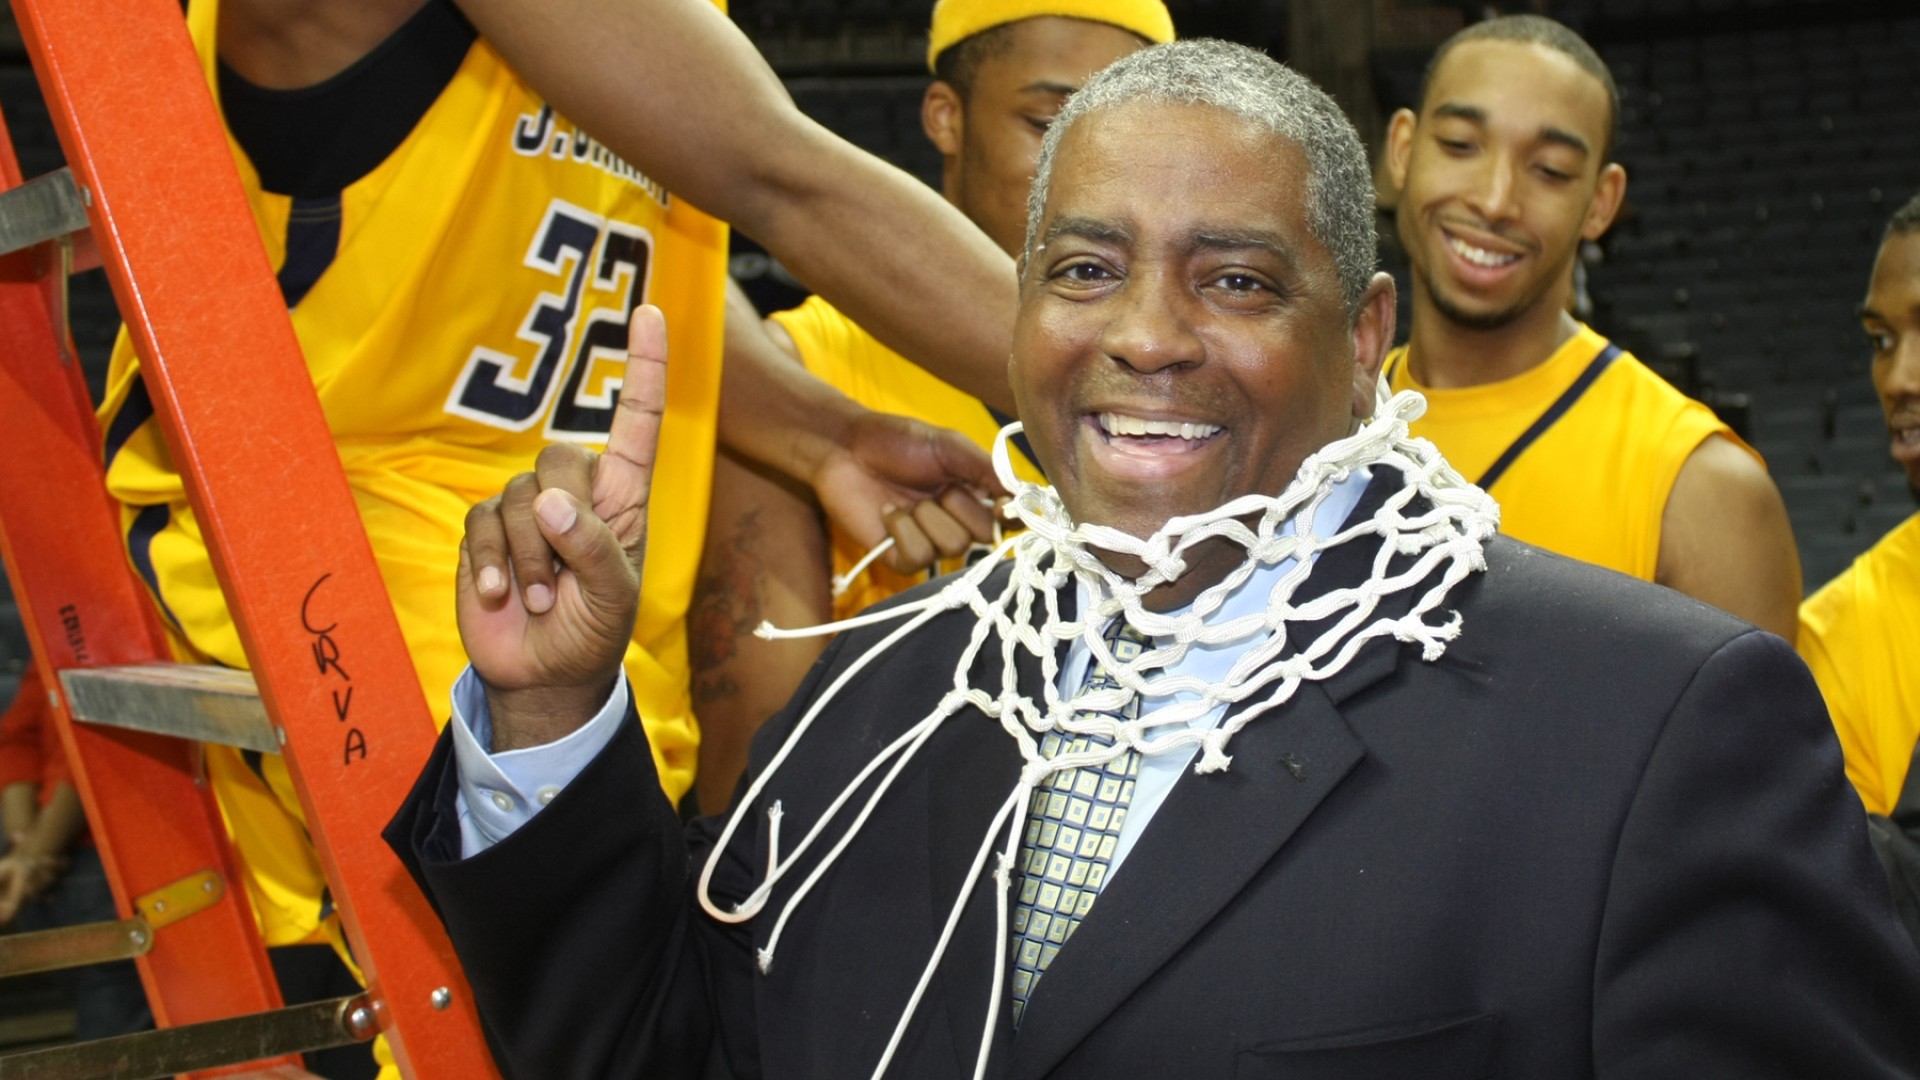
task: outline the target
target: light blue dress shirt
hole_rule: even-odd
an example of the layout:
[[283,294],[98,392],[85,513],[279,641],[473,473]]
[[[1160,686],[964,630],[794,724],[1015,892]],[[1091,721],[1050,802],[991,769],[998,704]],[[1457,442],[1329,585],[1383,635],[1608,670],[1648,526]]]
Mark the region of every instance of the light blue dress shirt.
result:
[[[456,800],[465,857],[476,854],[505,838],[539,811],[610,742],[627,710],[628,688],[622,679],[598,714],[583,727],[548,745],[490,754],[491,726],[482,684],[469,666],[456,683],[452,695],[452,736],[459,786]],[[1198,747],[1142,758],[1134,795],[1109,868],[1109,881],[1181,775],[1188,770]],[[1217,617],[1224,620],[1265,611],[1274,582],[1294,565],[1289,560],[1256,571],[1223,602]],[[1167,675],[1197,675],[1210,682],[1224,679],[1241,651],[1238,645],[1191,648],[1181,662],[1164,670]],[[1338,530],[1358,502],[1370,478],[1364,469],[1354,471],[1331,491],[1318,516],[1324,534]],[[1061,667],[1060,692],[1070,695],[1082,684],[1090,653],[1083,641],[1074,641]],[[1217,726],[1225,712],[1224,704],[1189,722],[1192,729],[1207,730]],[[1146,698],[1142,713],[1195,696],[1190,694]],[[1079,610],[1085,610],[1090,601],[1084,586],[1080,586]],[[1293,535],[1295,522],[1288,520],[1282,534]]]

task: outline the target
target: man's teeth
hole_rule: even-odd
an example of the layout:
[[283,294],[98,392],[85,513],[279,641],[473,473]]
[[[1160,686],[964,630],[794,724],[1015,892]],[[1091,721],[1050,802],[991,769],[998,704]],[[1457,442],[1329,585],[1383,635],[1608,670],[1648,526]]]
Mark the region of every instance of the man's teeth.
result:
[[1170,436],[1190,440],[1207,438],[1223,430],[1219,425],[1199,423],[1153,420],[1102,412],[1099,417],[1102,428],[1111,435],[1134,436]]
[[1516,254],[1499,254],[1466,243],[1456,237],[1448,236],[1447,240],[1452,249],[1464,259],[1478,266],[1493,268],[1507,265],[1518,260],[1520,256]]

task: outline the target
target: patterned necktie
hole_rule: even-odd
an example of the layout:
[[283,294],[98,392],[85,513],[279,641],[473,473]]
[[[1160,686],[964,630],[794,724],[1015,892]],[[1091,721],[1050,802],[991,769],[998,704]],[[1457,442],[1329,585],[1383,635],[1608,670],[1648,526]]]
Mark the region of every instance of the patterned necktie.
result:
[[[1070,768],[1053,773],[1034,790],[1020,852],[1021,884],[1010,927],[1014,962],[1011,985],[1014,1022],[1017,1028],[1036,984],[1063,945],[1087,914],[1105,881],[1134,790],[1140,759],[1138,751],[1129,749],[1103,766]],[[1128,663],[1145,649],[1147,641],[1121,618],[1114,619],[1104,634],[1118,663]],[[1111,739],[1056,733],[1044,735],[1040,748],[1043,758],[1114,744]],[[1086,690],[1108,689],[1119,685],[1104,666],[1093,664],[1085,681]],[[1139,698],[1131,699],[1121,714],[1127,720],[1139,716]]]

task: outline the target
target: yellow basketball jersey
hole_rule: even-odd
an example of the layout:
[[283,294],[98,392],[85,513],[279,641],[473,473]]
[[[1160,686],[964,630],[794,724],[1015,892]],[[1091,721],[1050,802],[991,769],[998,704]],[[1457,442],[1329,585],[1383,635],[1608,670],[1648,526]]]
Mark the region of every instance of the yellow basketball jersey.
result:
[[[689,698],[685,623],[707,512],[720,375],[725,227],[667,192],[549,109],[483,40],[475,40],[452,80],[395,152],[329,203],[268,193],[238,143],[231,146],[262,240],[292,304],[293,324],[428,701],[444,723],[450,686],[465,662],[452,616],[453,580],[466,509],[496,492],[552,439],[601,444],[609,425],[625,354],[626,314],[639,302],[657,303],[667,314],[671,360],[641,609],[627,667],[667,794],[677,799],[691,784],[698,738]],[[192,655],[237,668],[247,664],[124,330],[113,355],[102,413],[110,490],[123,504],[130,554]],[[315,918],[304,886],[265,902],[270,944],[301,939]],[[215,3],[202,2],[189,12],[190,28],[215,93]],[[236,834],[253,869],[298,856],[254,851]],[[211,767],[244,781],[237,759]],[[273,926],[278,901],[289,905],[283,930]],[[218,304],[218,282],[207,283],[208,304]],[[244,378],[245,357],[234,357],[235,378]]]
[[1439,390],[1419,385],[1409,372],[1404,345],[1390,353],[1385,364],[1391,390],[1418,389],[1428,399],[1428,413],[1412,424],[1412,434],[1431,440],[1464,476],[1485,488],[1500,502],[1503,532],[1527,543],[1651,581],[1656,575],[1664,508],[1683,463],[1705,439],[1719,434],[1752,453],[1706,406],[1687,397],[1631,356],[1585,325],[1543,363],[1513,378],[1479,386]]
[[1900,797],[1920,734],[1920,629],[1920,513],[1898,527],[1802,604],[1796,647],[1812,671],[1829,708],[1844,751],[1848,775],[1869,811],[1887,815]]
[[[996,415],[988,406],[887,348],[852,320],[817,295],[793,309],[770,316],[791,336],[808,371],[870,409],[909,416],[934,425],[955,429],[989,452],[999,431],[1011,418]],[[875,563],[835,601],[835,617],[844,619],[927,578],[896,574]],[[867,553],[836,528],[832,532],[834,575],[844,575]],[[1022,437],[1015,442],[1012,459],[1019,477],[1033,483],[1045,483]],[[957,568],[947,564],[939,572]]]

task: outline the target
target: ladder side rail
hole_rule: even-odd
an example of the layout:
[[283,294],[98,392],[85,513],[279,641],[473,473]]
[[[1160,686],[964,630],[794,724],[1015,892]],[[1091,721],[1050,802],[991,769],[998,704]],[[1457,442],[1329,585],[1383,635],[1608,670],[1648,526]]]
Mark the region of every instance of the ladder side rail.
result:
[[[122,918],[137,914],[137,899],[211,868],[224,884],[218,903],[157,933],[152,950],[137,962],[158,1022],[189,1023],[279,1007],[280,1000],[218,811],[201,775],[198,748],[177,739],[71,724],[55,673],[62,668],[169,659],[168,646],[143,587],[124,557],[117,510],[105,494],[98,452],[99,439],[81,372],[63,356],[48,297],[60,264],[44,245],[0,260],[0,453],[15,465],[0,471],[0,547],[69,762]],[[10,140],[0,117],[0,189],[11,190],[20,179]]]
[[12,0],[68,162],[89,196],[89,219],[119,307],[126,320],[176,466],[180,469],[268,712],[272,716],[350,944],[368,979],[377,1019],[405,1073],[419,1080],[497,1076],[455,956],[437,917],[379,834],[431,751],[436,732],[237,175],[223,128],[175,0]]

